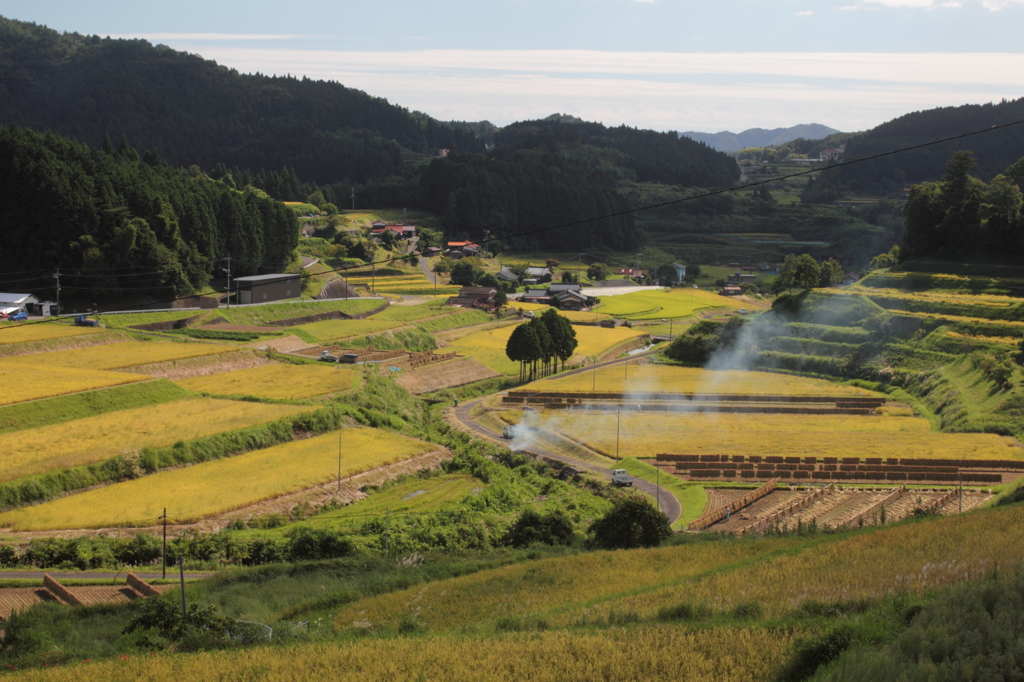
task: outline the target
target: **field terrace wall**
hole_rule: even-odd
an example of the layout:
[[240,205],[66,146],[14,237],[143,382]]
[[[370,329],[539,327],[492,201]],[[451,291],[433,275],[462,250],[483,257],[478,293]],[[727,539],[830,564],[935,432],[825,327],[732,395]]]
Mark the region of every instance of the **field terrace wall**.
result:
[[777,488],[778,480],[772,480],[743,496],[733,501],[729,505],[712,511],[702,516],[689,524],[686,530],[703,530],[726,517],[733,512],[741,509],[753,503],[769,494]]
[[923,484],[953,485],[962,482],[969,485],[991,485],[1011,481],[1024,474],[1024,461],[1004,460],[958,460],[891,458],[860,458],[753,456],[658,454],[655,460],[660,464],[673,464],[676,475],[691,480],[764,480],[775,478],[797,483],[852,482],[856,483]]
[[834,491],[834,483],[829,485],[797,500],[786,507],[754,522],[749,525],[734,531],[735,534],[741,534],[762,531],[767,528],[774,526],[787,517],[809,506],[818,500]]
[[134,325],[130,328],[142,331],[168,331],[186,328],[203,315],[196,315],[190,317],[174,320]]

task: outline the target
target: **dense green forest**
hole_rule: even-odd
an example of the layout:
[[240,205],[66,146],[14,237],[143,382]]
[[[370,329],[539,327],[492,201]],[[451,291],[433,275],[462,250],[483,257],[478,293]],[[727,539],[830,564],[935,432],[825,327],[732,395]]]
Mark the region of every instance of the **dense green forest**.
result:
[[900,254],[903,259],[936,254],[961,257],[971,254],[1005,257],[1024,255],[1024,220],[1022,192],[1024,185],[1024,158],[1019,159],[987,184],[969,174],[977,162],[972,152],[961,150],[953,153],[946,164],[946,171],[940,182],[928,182],[913,186],[905,209],[906,225]]
[[291,168],[306,181],[328,183],[401,173],[401,146],[417,152],[446,148],[462,151],[483,151],[483,145],[472,131],[447,125],[334,82],[242,74],[195,55],[138,40],[115,40],[54,31],[45,27],[0,17],[0,122],[52,131],[95,146],[108,134],[117,139],[124,135],[140,150],[153,150],[173,165],[211,169],[219,163],[265,172]]
[[13,289],[49,296],[54,293],[52,271],[60,267],[64,294],[98,298],[125,295],[135,298],[150,296],[162,301],[200,289],[223,267],[222,258],[231,254],[233,276],[280,268],[292,259],[299,232],[294,212],[252,187],[239,191],[206,176],[194,167],[190,170],[174,169],[151,153],[142,157],[123,140],[116,151],[108,140],[99,151],[52,133],[42,134],[12,126],[0,129],[0,271]]
[[[973,172],[986,181],[1000,173],[1024,153],[1024,125],[1019,125],[845,167],[841,171],[844,184],[856,191],[898,191],[904,184],[935,180],[942,176],[946,161],[954,150],[971,150],[975,155],[978,164]],[[1024,98],[995,104],[973,105],[940,108],[906,114],[850,139],[846,149],[846,159],[856,159],[1024,119]]]
[[629,179],[641,182],[657,182],[684,186],[723,187],[735,184],[739,179],[739,169],[733,160],[703,143],[680,137],[673,131],[663,133],[626,127],[608,128],[601,124],[576,120],[566,121],[554,116],[547,119],[512,123],[494,134],[495,143],[517,149],[528,149],[544,151],[559,157],[594,174],[615,177],[626,175]]

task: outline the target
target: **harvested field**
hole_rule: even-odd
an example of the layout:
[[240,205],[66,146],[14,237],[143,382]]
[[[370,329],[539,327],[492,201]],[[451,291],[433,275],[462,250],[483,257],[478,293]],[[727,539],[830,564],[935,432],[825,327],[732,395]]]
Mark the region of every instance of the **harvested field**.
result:
[[261,366],[271,362],[266,356],[250,350],[232,350],[230,352],[138,366],[130,368],[132,372],[155,378],[162,378],[176,380],[191,378]]
[[5,434],[0,481],[8,481],[49,471],[93,463],[123,454],[131,454],[141,448],[168,446],[180,440],[188,440],[262,423],[311,410],[309,406],[269,404],[200,398],[195,398],[119,411],[60,424]]
[[344,367],[321,365],[296,365],[272,363],[234,371],[179,380],[178,385],[190,391],[220,395],[247,395],[278,399],[300,399],[343,392],[351,388],[356,375],[354,370]]
[[817,396],[840,396],[885,397],[880,394],[860,388],[822,380],[768,372],[731,370],[717,371],[686,367],[652,364],[630,364],[628,371],[620,367],[604,367],[567,376],[557,376],[528,384],[519,389],[525,391],[555,391],[586,392],[594,390],[608,392],[715,393],[722,394]]
[[[753,504],[733,510],[728,520],[724,519],[707,528],[708,531],[728,533],[761,532],[768,529],[794,530],[800,527],[837,528],[896,522],[920,513],[958,514],[960,510],[960,497],[956,489],[907,489],[899,487],[859,488],[840,488],[831,486],[826,488],[795,490],[776,490]],[[993,497],[990,493],[968,490],[963,493],[963,511],[975,509]]]
[[291,334],[282,337],[253,342],[250,346],[259,350],[270,349],[284,353],[291,353],[312,347],[310,343]]
[[104,333],[104,329],[93,327],[83,327],[73,326],[64,322],[53,321],[46,323],[20,324],[12,323],[0,323],[0,345],[4,345],[61,338],[99,334]]
[[78,369],[48,366],[42,363],[38,365],[20,362],[15,363],[8,359],[0,362],[0,385],[4,389],[0,393],[0,405],[4,405],[46,398],[147,380],[151,377],[145,375],[87,369]]
[[427,365],[416,369],[403,370],[393,377],[396,382],[414,394],[420,394],[463,385],[501,375],[472,358],[459,358],[454,360]]
[[[38,530],[122,526],[150,526],[166,505],[168,516],[176,522],[194,521],[331,481],[338,475],[339,432],[322,435],[232,457],[167,471],[69,496],[25,509],[14,510],[0,515],[0,524],[19,530]],[[388,432],[365,428],[349,428],[341,431],[343,445],[342,476],[349,476],[436,450],[438,446]]]
[[[148,341],[130,341],[118,344],[114,347],[104,345],[60,351],[47,354],[45,363],[49,366],[79,369],[108,370],[129,368],[142,365],[201,356],[215,355],[237,350],[236,346],[203,343]],[[4,362],[37,364],[38,359],[31,356],[20,356],[13,358],[6,358]]]

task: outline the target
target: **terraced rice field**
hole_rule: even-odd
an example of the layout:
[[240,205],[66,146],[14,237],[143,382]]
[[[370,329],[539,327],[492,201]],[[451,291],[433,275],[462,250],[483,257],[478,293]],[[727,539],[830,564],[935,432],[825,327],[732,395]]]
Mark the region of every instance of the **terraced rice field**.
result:
[[276,399],[300,399],[345,391],[351,388],[356,375],[355,371],[346,367],[319,365],[269,364],[250,368],[180,380],[175,383],[189,391],[219,395],[246,395]]
[[335,527],[342,524],[365,523],[368,515],[384,515],[387,511],[392,514],[432,512],[484,488],[484,483],[469,474],[450,474],[427,479],[417,479],[398,484],[337,510],[318,514],[305,521],[301,525],[311,527]]
[[950,331],[947,335],[954,338],[979,341],[979,342],[996,343],[1010,345],[1016,345],[1020,343],[1021,337],[999,337],[975,335],[968,335]]
[[[519,370],[518,364],[509,360],[505,354],[506,345],[515,325],[509,325],[493,329],[477,332],[451,342],[445,350],[450,350],[473,357],[485,365],[500,373],[507,374],[516,374]],[[617,345],[643,335],[643,332],[623,327],[611,329],[579,326],[575,328],[578,344],[576,355],[592,356],[602,354]]]
[[0,463],[0,481],[7,481],[59,469],[93,463],[143,448],[168,446],[180,440],[188,440],[262,423],[311,410],[309,406],[269,404],[200,398],[196,398],[119,411],[81,419],[71,422],[11,433],[4,437]]
[[[32,507],[0,514],[0,525],[18,530],[42,530],[123,526],[152,526],[165,506],[170,519],[177,523],[198,520],[331,481],[338,473],[339,431],[184,468],[159,472],[142,478],[84,492]],[[438,446],[388,432],[365,428],[351,428],[342,430],[342,476],[349,476],[435,450]]]
[[[304,644],[288,648],[287,653],[276,647],[255,647],[229,651],[194,654],[162,654],[36,670],[16,679],[59,682],[89,678],[115,682],[174,679],[182,682],[215,679],[227,682],[251,679],[255,670],[265,679],[352,682],[379,679],[402,681],[424,679],[451,682],[590,682],[597,679],[622,680],[638,679],[637,672],[642,671],[645,682],[748,682],[762,678],[765,672],[774,669],[789,652],[797,636],[763,629],[728,628],[693,630],[670,626],[639,626],[604,630],[568,631],[445,636],[357,639],[344,645]],[[723,640],[728,642],[727,652],[723,652]]]
[[[929,422],[918,418],[829,415],[667,413],[644,413],[623,410],[618,430],[619,456],[651,457],[660,453],[702,455],[855,457],[1024,460],[1024,450],[1015,439],[993,434],[929,432]],[[548,427],[607,456],[616,456],[617,418],[599,413],[567,412],[551,415]]]
[[521,390],[585,392],[593,390],[621,392],[714,393],[756,395],[836,396],[878,397],[882,395],[861,388],[834,383],[828,381],[767,372],[730,370],[726,371],[714,371],[697,368],[650,364],[598,368],[595,376],[591,370],[573,375],[542,380],[525,386]]
[[46,398],[148,380],[151,378],[145,375],[87,369],[80,369],[49,366],[37,356],[28,356],[34,358],[37,364],[7,359],[0,361],[0,405],[4,405]]
[[649,290],[605,298],[602,303],[595,308],[596,312],[607,314],[614,317],[640,321],[642,320],[677,319],[692,316],[696,311],[709,308],[724,307],[735,309],[743,307],[751,308],[753,304],[697,289],[678,288],[659,291]]
[[[204,356],[214,355],[239,350],[233,346],[215,344],[153,341],[143,342],[134,341],[109,345],[89,347],[46,353],[45,362],[47,366],[74,369],[111,370],[147,364]],[[39,356],[17,356],[3,360],[3,363],[36,364],[40,362]]]
[[77,336],[81,336],[99,333],[105,333],[105,329],[71,326],[65,323],[55,322],[23,324],[13,323],[0,323],[0,345],[19,343]]
[[355,320],[326,320],[302,325],[297,328],[324,342],[356,336],[380,332],[404,326],[405,322],[397,321],[381,320],[370,318]]
[[781,616],[807,599],[833,600],[878,597],[902,591],[917,593],[992,573],[993,566],[1016,566],[1024,557],[1024,507],[1018,505],[922,523],[900,525],[869,534],[756,540],[740,543],[710,543],[624,552],[596,552],[514,566],[448,580],[356,602],[339,610],[335,622],[338,627],[351,627],[355,621],[394,622],[413,607],[433,632],[489,623],[503,617],[540,618],[556,628],[587,618],[589,622],[606,618],[611,611],[636,614],[639,619],[655,618],[659,608],[684,602],[704,602],[717,612],[727,610],[741,602],[760,601],[769,617]]
[[444,306],[445,299],[435,299],[428,302],[415,305],[392,305],[368,319],[406,322],[410,322],[431,317],[450,314],[459,309]]
[[862,294],[868,296],[883,296],[907,300],[945,302],[1003,308],[1008,308],[1024,299],[1004,296],[993,296],[974,294],[945,290],[936,290],[916,292],[910,292],[900,289],[885,288],[866,286],[854,286],[830,292],[837,294]]

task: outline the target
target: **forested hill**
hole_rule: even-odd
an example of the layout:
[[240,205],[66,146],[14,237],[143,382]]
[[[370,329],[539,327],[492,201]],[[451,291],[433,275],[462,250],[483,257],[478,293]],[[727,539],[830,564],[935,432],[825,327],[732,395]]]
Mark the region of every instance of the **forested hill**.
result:
[[467,152],[484,150],[472,129],[454,128],[335,82],[242,74],[200,57],[138,40],[116,40],[58,32],[45,27],[0,17],[0,123],[53,131],[96,147],[108,134],[117,141],[123,134],[137,150],[154,150],[173,165],[211,169],[219,163],[261,172],[292,168],[301,180],[327,183],[401,173],[400,145],[416,152],[444,148]]
[[224,255],[232,256],[232,274],[245,275],[281,268],[293,259],[299,228],[293,211],[254,188],[238,191],[197,172],[175,169],[148,154],[143,158],[124,141],[116,150],[108,143],[99,151],[52,133],[43,134],[12,126],[0,128],[0,275],[14,291],[53,296],[53,271],[60,267],[63,294],[96,300],[122,296],[165,301],[203,287],[215,273],[220,276]]
[[[973,173],[987,182],[1024,154],[1024,124],[1012,127],[924,148],[873,161],[845,167],[842,171],[843,180],[851,189],[867,191],[879,190],[898,191],[904,184],[937,180],[943,176],[946,162],[954,150],[968,150],[974,153],[977,163]],[[940,108],[907,114],[876,127],[851,139],[846,147],[846,159],[855,159],[1024,119],[1024,98],[993,104]]]
[[556,154],[577,166],[583,166],[592,172],[630,175],[629,179],[641,182],[657,182],[684,186],[721,187],[732,185],[739,179],[739,170],[734,160],[702,143],[679,137],[676,132],[661,133],[651,130],[641,130],[624,126],[609,128],[599,123],[586,122],[562,116],[552,116],[547,119],[514,123],[496,132],[493,142],[517,149],[541,150]]

